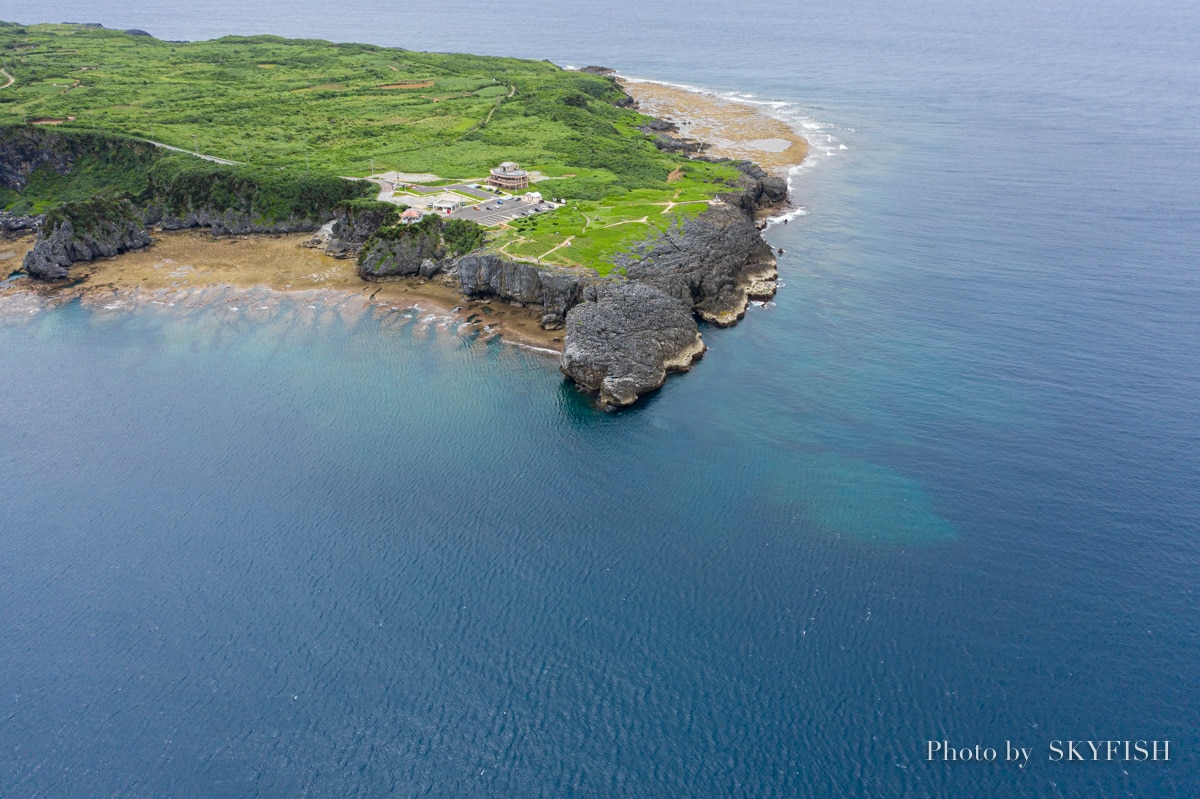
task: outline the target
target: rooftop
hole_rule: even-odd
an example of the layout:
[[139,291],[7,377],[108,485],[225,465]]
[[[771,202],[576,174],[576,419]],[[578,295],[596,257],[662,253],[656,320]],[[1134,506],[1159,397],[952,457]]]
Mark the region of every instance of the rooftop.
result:
[[491,170],[492,174],[499,174],[515,176],[523,176],[527,174],[525,170],[521,169],[517,163],[513,162],[504,162]]

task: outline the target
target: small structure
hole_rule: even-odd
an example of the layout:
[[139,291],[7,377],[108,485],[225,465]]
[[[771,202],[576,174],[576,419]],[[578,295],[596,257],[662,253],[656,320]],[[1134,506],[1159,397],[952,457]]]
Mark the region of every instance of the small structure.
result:
[[448,215],[464,206],[464,202],[460,200],[442,198],[434,202],[431,207],[435,212]]
[[492,169],[487,183],[501,189],[510,191],[527,188],[530,183],[528,172],[520,168],[516,162],[505,162]]
[[543,197],[540,192],[529,192],[524,195],[525,199],[530,202],[537,204],[543,202]]
[[418,222],[423,216],[422,212],[413,208],[408,208],[401,215],[401,223],[406,225]]

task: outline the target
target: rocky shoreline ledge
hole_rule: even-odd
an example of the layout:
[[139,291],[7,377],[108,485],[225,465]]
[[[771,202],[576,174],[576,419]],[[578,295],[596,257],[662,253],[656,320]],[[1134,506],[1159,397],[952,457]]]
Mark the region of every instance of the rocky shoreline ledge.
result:
[[738,189],[722,196],[697,217],[648,241],[618,260],[618,272],[604,279],[591,270],[542,267],[479,251],[452,260],[424,235],[387,247],[371,247],[370,238],[384,222],[372,211],[341,210],[323,244],[326,252],[339,257],[359,256],[359,275],[366,280],[442,276],[450,286],[456,282],[465,300],[501,300],[540,315],[545,330],[565,329],[560,370],[582,389],[596,395],[602,407],[630,406],[639,397],[662,386],[669,372],[685,371],[706,352],[697,320],[725,328],[742,319],[751,300],[768,300],[776,293],[776,260],[754,221],[756,211],[776,208],[787,200],[786,181],[768,176],[752,162],[738,164],[742,177]]
[[[761,237],[755,215],[787,203],[787,183],[748,161],[739,161],[739,184],[715,199],[703,213],[623,254],[610,275],[602,278],[594,270],[536,266],[482,250],[459,255],[449,252],[439,233],[441,223],[388,238],[387,216],[369,203],[341,202],[308,218],[258,225],[243,210],[205,207],[171,215],[156,207],[137,208],[126,200],[97,198],[39,217],[4,217],[3,226],[9,232],[37,230],[37,240],[24,258],[24,273],[48,288],[69,285],[72,265],[143,248],[152,243],[151,232],[203,228],[222,236],[319,231],[307,244],[334,258],[356,259],[357,276],[367,284],[394,281],[439,282],[445,291],[458,293],[464,302],[503,302],[527,312],[544,331],[561,331],[560,371],[605,407],[621,407],[662,386],[668,374],[686,370],[706,352],[698,322],[726,328],[742,318],[751,300],[766,300],[775,294],[776,262],[772,250]],[[33,136],[14,147],[0,148],[0,182],[17,191],[35,168],[71,169],[58,153],[39,151]],[[668,130],[656,130],[663,147],[672,147]]]

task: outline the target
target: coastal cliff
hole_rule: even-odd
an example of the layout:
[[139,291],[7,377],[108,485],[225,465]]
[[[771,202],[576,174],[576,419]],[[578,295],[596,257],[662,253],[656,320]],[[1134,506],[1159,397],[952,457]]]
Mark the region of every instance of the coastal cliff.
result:
[[[686,371],[705,352],[697,321],[725,328],[742,319],[751,300],[767,300],[776,293],[776,259],[755,225],[754,213],[787,201],[786,181],[771,177],[751,162],[735,162],[739,175],[736,189],[723,194],[699,215],[652,238],[616,260],[617,271],[604,278],[591,269],[540,266],[487,251],[473,251],[456,258],[448,234],[451,224],[430,215],[417,225],[396,225],[394,207],[366,200],[354,200],[339,207],[325,253],[343,257],[358,254],[358,275],[367,280],[431,276],[443,272],[468,300],[494,299],[538,312],[544,330],[565,329],[560,370],[605,407],[623,407],[661,386],[670,372]],[[474,247],[482,238],[459,247],[459,253]]]
[[[671,111],[678,123],[642,114],[618,77],[602,67],[573,72],[542,62],[522,62],[505,87],[476,81],[476,61],[455,64],[474,91],[445,107],[470,130],[460,138],[434,138],[419,152],[407,144],[389,157],[462,176],[483,174],[519,140],[543,142],[527,158],[548,171],[557,200],[550,209],[525,210],[486,230],[465,218],[400,219],[401,206],[376,201],[377,184],[338,176],[363,173],[362,153],[394,145],[395,125],[346,128],[344,145],[303,152],[303,166],[288,134],[297,122],[297,110],[273,89],[289,68],[290,80],[307,81],[310,49],[338,62],[358,56],[314,42],[272,42],[280,49],[267,76],[249,59],[244,86],[198,78],[194,90],[205,96],[239,94],[239,103],[213,107],[215,137],[188,129],[194,153],[144,140],[144,121],[100,91],[73,94],[70,102],[102,109],[114,125],[110,131],[82,130],[71,114],[39,120],[54,126],[0,124],[0,228],[6,231],[38,230],[38,238],[25,260],[27,274],[38,281],[63,281],[72,264],[147,246],[152,231],[203,229],[217,236],[321,231],[306,246],[355,262],[286,278],[289,265],[238,264],[246,275],[269,275],[283,290],[333,271],[353,281],[391,282],[417,290],[459,291],[470,303],[499,301],[523,310],[489,308],[494,320],[506,315],[546,347],[562,347],[561,371],[605,406],[625,406],[661,385],[668,373],[687,369],[705,350],[700,323],[727,327],[742,318],[751,299],[767,299],[775,292],[776,264],[754,220],[787,200],[787,183],[745,158],[788,150],[802,159],[806,144],[777,120],[750,117],[732,138],[713,131],[713,121],[728,120],[728,108],[703,115],[707,129],[683,112]],[[37,33],[51,43],[70,33],[70,47],[91,46],[103,54],[108,40],[91,42],[89,30],[48,28]],[[147,68],[163,54],[147,51],[127,64],[133,83],[156,93]],[[398,105],[389,119],[420,121],[430,99],[422,93]],[[339,124],[341,105],[302,117],[311,130]],[[355,101],[372,108],[381,100],[375,80],[362,80],[353,91]],[[10,105],[28,119],[38,98],[21,87]],[[83,70],[80,51],[59,47],[64,64]],[[751,152],[725,146],[738,139],[771,145]],[[158,136],[179,143],[185,132],[165,124]],[[227,109],[258,108],[252,126]],[[344,290],[394,294],[401,288],[360,286]],[[786,163],[781,156],[765,164],[779,174]],[[138,49],[145,37],[131,37],[123,45]],[[427,88],[420,70],[411,85]],[[409,83],[398,82],[387,90],[406,91]],[[87,75],[106,85],[110,74]],[[490,124],[476,125],[483,109]],[[80,269],[81,282],[94,272]]]
[[[286,233],[316,230],[331,217],[337,204],[373,190],[372,184],[329,175],[288,173],[230,164],[220,164],[158,148],[145,141],[109,133],[46,130],[29,126],[0,126],[0,198],[8,202],[0,221],[0,230],[39,229],[39,239],[26,271],[35,280],[60,280],[71,264],[142,247],[151,242],[147,228],[171,229],[208,228],[216,235],[242,235],[252,233]],[[44,224],[38,212],[48,209]],[[119,203],[100,198],[123,197]]]
[[751,287],[774,279],[776,262],[770,247],[762,239],[749,214],[740,207],[719,202],[678,229],[669,230],[623,259],[629,280],[646,283],[677,299],[705,321],[719,327],[730,326],[743,316],[748,305]]
[[198,209],[190,209],[177,215],[164,213],[160,207],[152,206],[145,214],[145,224],[169,231],[197,228],[208,228],[214,235],[221,236],[256,234],[271,234],[311,232],[321,227],[322,223],[315,218],[290,215],[281,219],[264,219],[240,209],[230,208],[203,207]]
[[568,311],[561,371],[583,389],[598,394],[599,403],[606,406],[628,406],[641,395],[661,387],[669,371],[686,371],[705,350],[697,325],[697,318],[719,327],[734,325],[744,314],[750,300],[774,295],[776,266],[770,247],[762,240],[749,212],[740,206],[720,202],[680,227],[650,241],[625,259],[626,278],[608,284],[589,286],[583,301]]
[[458,261],[457,274],[463,294],[472,299],[494,297],[512,303],[530,307],[540,307],[543,314],[541,322],[544,329],[557,329],[562,327],[567,312],[580,301],[584,287],[599,278],[594,271],[587,270],[540,267],[528,263],[511,261],[496,254],[471,254]]

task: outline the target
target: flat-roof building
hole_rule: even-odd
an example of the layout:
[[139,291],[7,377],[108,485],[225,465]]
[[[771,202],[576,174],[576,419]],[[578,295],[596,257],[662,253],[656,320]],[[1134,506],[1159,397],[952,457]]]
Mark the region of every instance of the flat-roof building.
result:
[[453,199],[441,199],[434,202],[431,207],[435,212],[449,214],[463,207],[465,203],[461,200]]
[[528,172],[520,168],[516,162],[505,162],[492,169],[487,182],[493,186],[510,191],[527,188],[530,183]]

